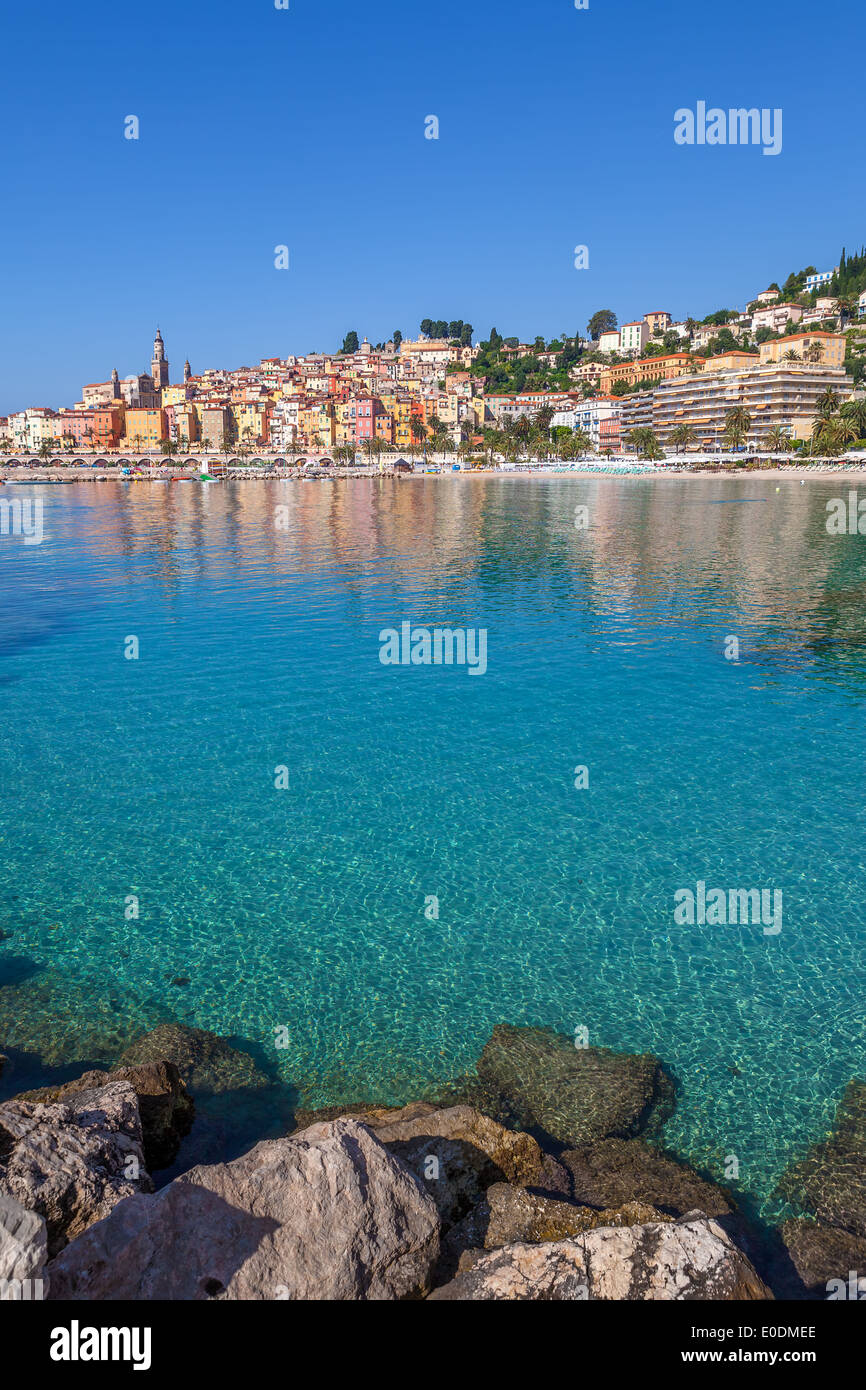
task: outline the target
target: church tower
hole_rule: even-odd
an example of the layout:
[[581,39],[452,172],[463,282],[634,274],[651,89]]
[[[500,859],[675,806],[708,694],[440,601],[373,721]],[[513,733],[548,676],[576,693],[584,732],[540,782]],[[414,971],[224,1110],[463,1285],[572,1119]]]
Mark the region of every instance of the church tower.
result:
[[111,382],[112,380],[112,395],[114,400],[119,400],[121,396],[121,391],[118,372],[116,366],[112,371]]
[[158,328],[155,339],[151,367],[151,375],[156,389],[160,389],[169,385],[169,363],[166,358],[164,344]]
[[184,365],[183,381],[186,385],[190,380],[192,375],[189,360],[187,359]]

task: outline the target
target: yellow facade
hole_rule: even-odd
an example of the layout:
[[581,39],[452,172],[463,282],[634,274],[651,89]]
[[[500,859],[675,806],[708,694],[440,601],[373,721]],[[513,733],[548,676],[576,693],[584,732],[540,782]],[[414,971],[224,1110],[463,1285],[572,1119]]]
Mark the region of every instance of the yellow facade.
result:
[[779,362],[785,360],[788,353],[795,353],[800,360],[833,367],[843,367],[846,348],[846,339],[844,334],[834,334],[818,330],[811,333],[807,332],[794,334],[775,340],[760,344],[760,363]]
[[148,449],[159,445],[167,436],[165,417],[163,409],[153,409],[134,408],[125,410],[125,437],[123,442],[126,448]]

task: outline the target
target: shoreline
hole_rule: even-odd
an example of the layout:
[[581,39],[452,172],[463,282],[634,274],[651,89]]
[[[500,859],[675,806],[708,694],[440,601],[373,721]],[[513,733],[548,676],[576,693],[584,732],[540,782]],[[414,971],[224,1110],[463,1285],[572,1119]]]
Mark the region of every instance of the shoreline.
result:
[[[629,1300],[813,1300],[828,1297],[866,1248],[856,1175],[864,1135],[856,1123],[865,1083],[854,1079],[845,1088],[823,1138],[809,1145],[779,1179],[787,1212],[769,1225],[750,1212],[746,1192],[724,1174],[695,1167],[665,1144],[664,1126],[677,1104],[676,1083],[658,1055],[575,1047],[572,1039],[543,1026],[495,1025],[469,1073],[401,1105],[366,1100],[308,1109],[299,1087],[288,1110],[276,1107],[273,1079],[243,1042],[173,1021],[141,1033],[106,1067],[73,1066],[73,1076],[28,1090],[14,1086],[0,1109],[13,1140],[6,1173],[0,1163],[0,1192],[30,1233],[34,1270],[52,1300],[155,1297],[184,1300],[199,1297],[198,1269],[178,1275],[172,1258],[145,1259],[114,1207],[133,1196],[159,1236],[161,1210],[189,1193],[188,1182],[231,1192],[234,1209],[259,1212],[262,1166],[274,1162],[277,1186],[310,1189],[305,1154],[321,1148],[315,1200],[286,1208],[275,1193],[273,1239],[291,1238],[279,1261],[294,1298],[367,1298],[366,1283],[347,1282],[345,1244],[372,1221],[392,1242],[388,1265],[409,1256],[416,1245],[390,1214],[404,1203],[429,1226],[429,1256],[410,1290],[414,1298],[452,1301],[573,1299],[568,1277],[549,1285],[536,1266],[565,1260],[567,1277],[587,1238],[584,1296]],[[224,1230],[215,1211],[216,1228],[236,1257],[218,1292],[235,1301],[268,1299],[274,1261],[242,1279],[238,1225]],[[309,1280],[293,1251],[333,1238],[334,1288],[325,1290]],[[660,1239],[695,1245],[684,1268],[656,1258]],[[29,1137],[34,1121],[52,1136],[51,1157],[34,1162]],[[178,1210],[184,1251],[211,1238]],[[630,1265],[645,1247],[652,1256],[643,1279],[634,1284]],[[247,1096],[245,1134],[233,1133],[241,1094]],[[607,1271],[595,1289],[590,1252]],[[376,1181],[358,1184],[351,1178],[357,1164]],[[386,1287],[379,1294],[386,1299],[406,1297],[406,1290]],[[131,1150],[139,1160],[131,1178],[124,1164]],[[336,1190],[356,1192],[352,1202],[334,1200]],[[509,1287],[498,1287],[500,1265]],[[252,1155],[258,1180],[250,1186]]]
[[[764,468],[715,468],[680,466],[655,468],[590,466],[565,469],[556,467],[455,469],[446,464],[438,471],[400,472],[388,467],[381,471],[371,468],[329,470],[324,468],[310,470],[237,468],[206,480],[213,483],[238,482],[347,481],[361,479],[387,478],[412,481],[430,477],[456,479],[490,477],[521,480],[550,479],[629,479],[670,481],[683,479],[736,480],[759,478],[801,480],[866,479],[866,464],[802,464]],[[114,483],[202,483],[201,476],[194,471],[159,468],[140,474],[121,474],[114,470],[65,467],[48,467],[44,469],[0,467],[0,485],[32,485]]]

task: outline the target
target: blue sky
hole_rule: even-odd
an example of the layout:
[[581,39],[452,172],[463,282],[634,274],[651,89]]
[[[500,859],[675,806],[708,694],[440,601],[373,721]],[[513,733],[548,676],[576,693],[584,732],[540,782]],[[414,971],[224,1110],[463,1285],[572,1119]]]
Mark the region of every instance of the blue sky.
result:
[[[349,328],[377,342],[398,328],[408,337],[425,317],[468,320],[482,337],[492,328],[523,337],[582,329],[595,308],[613,308],[623,322],[656,307],[697,316],[736,304],[806,263],[831,268],[841,246],[866,242],[862,169],[863,87],[857,76],[866,22],[854,0],[742,0],[696,8],[692,0],[595,0],[582,12],[569,0],[398,0],[292,0],[286,12],[266,0],[186,0],[136,11],[93,0],[45,5],[7,7],[2,23],[3,212],[0,227],[4,287],[0,371],[0,414],[31,404],[72,404],[82,383],[147,369],[156,324],[160,324],[176,380],[188,355],[194,369],[251,364],[266,356],[337,348]],[[752,147],[679,147],[673,141],[674,111],[702,100],[720,107],[783,108],[785,144],[775,159]],[[274,270],[274,246],[290,247],[291,269]],[[574,270],[573,247],[589,246],[590,269]],[[124,117],[140,117],[140,140],[124,140]],[[440,120],[439,141],[424,139],[425,116]]]

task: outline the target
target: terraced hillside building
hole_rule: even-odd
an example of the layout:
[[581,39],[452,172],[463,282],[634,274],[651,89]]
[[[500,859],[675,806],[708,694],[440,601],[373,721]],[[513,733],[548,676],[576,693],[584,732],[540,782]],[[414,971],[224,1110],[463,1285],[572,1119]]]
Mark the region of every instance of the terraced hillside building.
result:
[[697,435],[694,447],[702,451],[721,446],[728,411],[741,406],[750,414],[751,424],[745,444],[748,449],[762,447],[770,430],[780,426],[791,440],[810,438],[820,396],[831,387],[843,402],[853,390],[853,382],[842,367],[792,362],[762,363],[752,355],[732,353],[726,359],[714,359],[714,369],[661,382],[652,394],[652,425],[663,447],[671,447],[670,433],[680,425],[689,425]]

